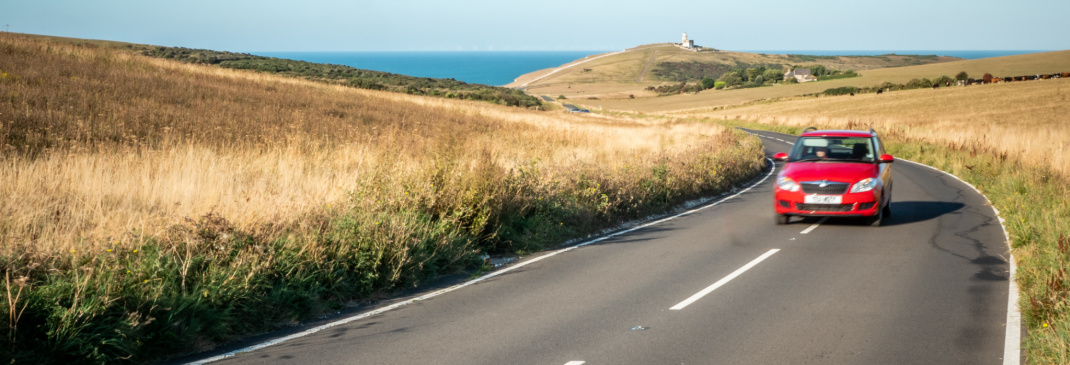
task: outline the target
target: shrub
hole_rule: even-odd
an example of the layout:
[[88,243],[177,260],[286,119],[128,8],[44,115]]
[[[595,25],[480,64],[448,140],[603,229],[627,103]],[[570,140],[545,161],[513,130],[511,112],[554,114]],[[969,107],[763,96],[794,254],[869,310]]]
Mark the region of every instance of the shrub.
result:
[[823,92],[824,95],[832,96],[837,95],[842,95],[853,94],[859,92],[859,90],[857,87],[849,86],[834,88],[828,89]]
[[709,77],[704,77],[701,82],[702,88],[704,89],[708,89],[712,88],[716,86],[716,81],[713,79]]

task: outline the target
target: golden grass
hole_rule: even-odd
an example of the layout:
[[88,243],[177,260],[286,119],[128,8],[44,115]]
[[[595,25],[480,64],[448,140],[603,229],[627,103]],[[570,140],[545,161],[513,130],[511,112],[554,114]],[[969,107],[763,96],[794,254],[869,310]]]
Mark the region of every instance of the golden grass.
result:
[[394,183],[376,187],[382,196],[400,196],[407,189],[400,183],[435,167],[431,156],[448,149],[475,168],[485,155],[507,170],[538,161],[548,175],[566,176],[583,166],[653,163],[654,157],[691,152],[727,135],[723,127],[701,124],[653,123],[636,119],[535,112],[487,104],[345,88],[287,78],[147,58],[104,47],[75,46],[70,43],[1,34],[0,39],[0,139],[4,147],[0,165],[0,230],[4,247],[30,247],[47,252],[82,251],[163,234],[170,226],[211,213],[224,217],[238,229],[251,231],[291,224],[304,215],[327,211],[351,198],[347,194],[362,185],[385,181]]
[[762,104],[697,113],[690,115],[720,119],[741,119],[776,125],[807,126],[813,125],[847,127],[871,126],[880,131],[901,133],[908,137],[938,143],[952,143],[960,145],[979,143],[1016,158],[1024,163],[1053,170],[1070,177],[1070,132],[1065,123],[1070,115],[1070,79],[1059,79],[950,88],[912,90],[882,94],[813,98]]

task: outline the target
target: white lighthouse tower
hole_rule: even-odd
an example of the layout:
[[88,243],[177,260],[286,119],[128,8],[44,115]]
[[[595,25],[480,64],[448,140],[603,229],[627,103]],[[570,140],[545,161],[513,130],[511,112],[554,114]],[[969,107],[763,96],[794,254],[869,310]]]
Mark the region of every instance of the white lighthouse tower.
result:
[[682,36],[682,40],[681,47],[685,49],[690,49],[688,50],[694,49],[694,41],[692,40],[688,40],[688,37],[686,31]]

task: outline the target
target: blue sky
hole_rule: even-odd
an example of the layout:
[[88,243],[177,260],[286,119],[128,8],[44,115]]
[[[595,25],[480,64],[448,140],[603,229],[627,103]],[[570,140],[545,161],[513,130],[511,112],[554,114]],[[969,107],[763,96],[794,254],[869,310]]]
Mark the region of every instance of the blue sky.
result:
[[729,50],[1070,50],[1070,0],[899,0],[895,1],[825,0],[804,1],[628,0],[602,1],[570,0],[455,0],[451,1],[373,0],[358,1],[324,0],[283,1],[271,0],[197,0],[175,1],[143,0],[0,0],[0,30],[26,33],[244,52],[269,51],[476,51],[617,50],[648,43],[677,42],[684,31],[699,45]]

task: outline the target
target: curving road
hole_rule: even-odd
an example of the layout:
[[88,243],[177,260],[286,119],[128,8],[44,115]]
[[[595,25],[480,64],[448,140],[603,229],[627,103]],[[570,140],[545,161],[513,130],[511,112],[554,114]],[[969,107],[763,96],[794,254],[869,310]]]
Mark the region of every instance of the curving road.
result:
[[[893,166],[895,185],[893,214],[882,227],[863,226],[851,221],[809,219],[782,226],[774,225],[772,213],[772,178],[718,204],[535,261],[513,264],[510,270],[451,292],[216,362],[220,364],[572,364],[1003,364],[1007,316],[1009,271],[1004,231],[983,197],[954,177],[899,160]],[[767,154],[787,151],[795,137],[755,131],[763,136]]]

